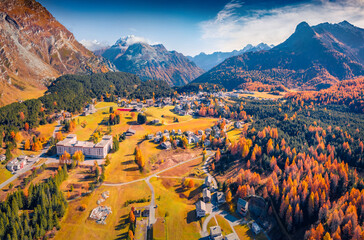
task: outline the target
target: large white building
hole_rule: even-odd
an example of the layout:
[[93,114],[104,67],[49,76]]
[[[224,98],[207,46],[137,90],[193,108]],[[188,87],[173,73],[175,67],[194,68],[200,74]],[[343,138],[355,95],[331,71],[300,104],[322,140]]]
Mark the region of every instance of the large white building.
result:
[[74,134],[69,134],[64,140],[57,143],[56,145],[57,151],[57,155],[62,155],[65,151],[70,154],[72,155],[77,151],[81,150],[85,157],[92,158],[105,158],[108,153],[111,149],[112,148],[113,140],[111,135],[105,135],[100,142],[95,144],[91,142],[85,141],[79,141],[77,140],[77,136]]

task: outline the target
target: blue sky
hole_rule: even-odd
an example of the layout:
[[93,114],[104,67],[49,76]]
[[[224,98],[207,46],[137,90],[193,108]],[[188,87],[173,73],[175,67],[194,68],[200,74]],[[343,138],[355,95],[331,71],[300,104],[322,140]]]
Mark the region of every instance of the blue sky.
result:
[[261,42],[275,45],[283,41],[292,33],[299,22],[306,21],[312,25],[324,22],[338,22],[346,20],[357,26],[364,28],[364,0],[358,0],[281,0],[277,1],[267,0],[182,0],[178,1],[166,0],[66,0],[37,0],[44,6],[66,27],[74,34],[76,38],[90,48],[95,48],[105,45],[112,45],[119,38],[128,35],[133,35],[141,37],[150,43],[163,43],[170,50],[176,50],[186,55],[194,55],[203,52],[210,53],[216,51],[229,51],[242,48],[249,43],[256,45]]

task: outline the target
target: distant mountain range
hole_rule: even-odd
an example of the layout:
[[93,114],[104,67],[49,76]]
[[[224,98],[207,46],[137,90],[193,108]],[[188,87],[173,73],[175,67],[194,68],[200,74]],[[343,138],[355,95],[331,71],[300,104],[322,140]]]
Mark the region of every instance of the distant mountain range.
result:
[[50,78],[54,78],[67,73],[82,73],[105,72],[117,69],[107,60],[96,56],[77,41],[72,34],[62,25],[39,3],[34,0],[2,0],[0,3],[0,72],[0,105],[27,98],[27,96],[34,96],[34,91],[44,88],[44,83]]
[[257,82],[274,85],[283,85],[290,88],[311,89],[319,89],[326,88],[339,81],[345,79],[349,79],[358,76],[364,75],[364,29],[356,27],[346,21],[336,24],[324,23],[311,27],[305,22],[300,23],[296,28],[295,32],[285,41],[277,46],[267,51],[253,52],[248,52],[238,56],[230,57],[214,68],[197,78],[194,82],[207,82],[221,84],[229,89],[240,87],[246,87]]
[[257,44],[259,45],[254,46],[250,44],[246,45],[243,49],[239,50],[235,50],[231,52],[215,52],[211,54],[207,54],[203,53],[203,52],[193,57],[189,56],[187,56],[191,61],[195,62],[197,66],[198,66],[204,70],[207,71],[216,66],[222,62],[226,59],[230,57],[240,55],[247,52],[256,52],[264,50],[269,50],[274,46],[272,45],[270,46],[264,43]]
[[178,86],[186,84],[193,80],[202,74],[204,71],[182,54],[175,51],[169,51],[161,44],[151,45],[144,41],[140,41],[137,37],[131,35],[120,39],[112,46],[108,48],[96,51],[95,54],[102,56],[113,62],[119,71],[127,72],[137,74],[141,79],[145,80],[149,79],[162,80],[173,86]]

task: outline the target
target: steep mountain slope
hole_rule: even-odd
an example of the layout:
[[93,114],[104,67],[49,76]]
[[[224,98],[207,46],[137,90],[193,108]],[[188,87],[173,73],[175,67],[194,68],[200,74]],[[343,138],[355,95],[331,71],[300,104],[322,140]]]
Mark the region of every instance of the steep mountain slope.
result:
[[337,24],[330,24],[326,23],[311,27],[306,22],[302,22],[296,28],[295,32],[284,42],[268,51],[255,52],[251,52],[227,59],[222,63],[196,79],[195,82],[209,82],[222,84],[229,89],[239,87],[247,87],[254,82],[260,82],[266,84],[279,85],[283,85],[290,88],[315,89],[326,88],[338,81],[352,78],[356,76],[364,75],[364,66],[361,60],[363,50],[362,46],[364,29],[357,28],[345,22]]
[[175,51],[168,51],[162,44],[152,45],[142,41],[135,41],[134,36],[129,36],[119,40],[112,46],[102,52],[102,56],[108,59],[114,63],[118,70],[137,74],[141,79],[145,80],[149,79],[162,80],[173,86],[178,86],[186,84],[202,74],[204,71],[182,54]]
[[198,66],[204,70],[207,71],[216,66],[222,62],[226,59],[230,57],[239,55],[248,52],[256,52],[264,50],[268,50],[272,48],[272,46],[270,46],[264,43],[261,43],[255,46],[254,46],[250,44],[246,45],[243,49],[239,50],[235,50],[231,52],[215,52],[211,54],[207,54],[203,53],[203,52],[193,57],[189,56],[188,57],[191,61],[195,62],[197,66]]
[[39,89],[44,89],[44,83],[50,78],[54,78],[62,74],[69,73],[81,73],[104,72],[109,71],[113,67],[107,60],[97,57],[75,40],[74,36],[62,25],[40,4],[34,0],[1,0],[0,5],[0,74],[1,93],[0,104],[9,103],[13,101],[28,98],[29,92],[38,91],[40,93]]

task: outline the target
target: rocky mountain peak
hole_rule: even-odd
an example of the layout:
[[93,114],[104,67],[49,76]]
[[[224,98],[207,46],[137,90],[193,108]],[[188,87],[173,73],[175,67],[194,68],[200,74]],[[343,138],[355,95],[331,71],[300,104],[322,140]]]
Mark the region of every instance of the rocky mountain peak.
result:
[[44,88],[45,79],[51,79],[63,74],[70,73],[82,73],[105,72],[113,69],[112,64],[105,59],[97,57],[77,41],[72,34],[61,24],[39,3],[34,0],[0,0],[0,30],[1,28],[0,43],[1,48],[0,55],[0,81],[1,89],[0,93],[1,97],[0,104],[7,103],[17,100],[23,100],[24,92],[34,92],[35,90]]

